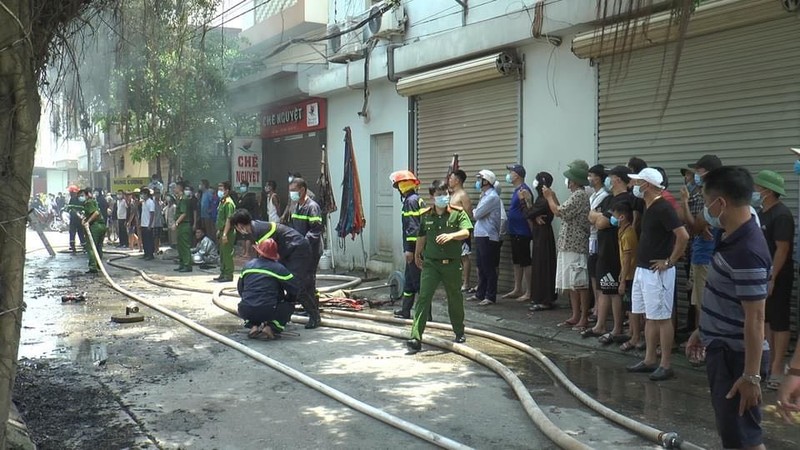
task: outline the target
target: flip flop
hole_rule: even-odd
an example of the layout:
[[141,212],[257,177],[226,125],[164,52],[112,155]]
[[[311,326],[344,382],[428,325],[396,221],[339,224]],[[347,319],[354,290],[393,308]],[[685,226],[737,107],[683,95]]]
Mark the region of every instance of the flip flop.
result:
[[551,304],[540,304],[536,303],[538,304],[533,304],[529,309],[532,311],[538,311],[551,310],[555,307]]
[[612,333],[608,332],[599,337],[598,340],[601,344],[606,345],[611,344],[613,341],[613,337]]
[[631,341],[626,341],[620,346],[620,350],[623,352],[627,352],[632,350],[635,349],[637,345],[632,343]]
[[556,326],[560,328],[573,327],[578,323],[576,322],[567,320],[557,324]]
[[574,326],[572,329],[572,331],[574,331],[582,333],[588,330],[590,328],[583,326]]
[[767,382],[766,383],[766,389],[774,391],[779,390],[781,385],[782,379],[782,377],[776,376],[771,376]]

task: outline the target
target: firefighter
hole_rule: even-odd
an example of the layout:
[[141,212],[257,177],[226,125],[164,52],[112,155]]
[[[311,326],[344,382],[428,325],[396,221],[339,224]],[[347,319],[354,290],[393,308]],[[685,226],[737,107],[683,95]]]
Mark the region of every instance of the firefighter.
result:
[[99,209],[96,199],[92,198],[91,189],[87,188],[79,193],[79,200],[83,205],[83,216],[82,225],[89,224],[91,237],[94,242],[97,252],[89,245],[89,269],[86,273],[98,273],[99,266],[98,261],[103,257],[102,247],[107,228]]
[[391,174],[390,179],[393,187],[399,191],[403,205],[401,220],[403,235],[403,246],[406,265],[405,270],[403,296],[401,309],[394,311],[394,317],[410,319],[416,295],[419,289],[420,275],[420,269],[415,265],[414,254],[420,222],[420,216],[424,209],[424,202],[417,193],[417,189],[420,183],[419,179],[409,170],[400,170]]
[[311,329],[318,327],[321,321],[314,283],[316,267],[313,262],[310,245],[307,238],[291,227],[278,223],[253,220],[248,211],[244,209],[237,209],[229,220],[231,225],[242,238],[256,242],[256,246],[264,240],[272,238],[277,243],[279,256],[282,263],[294,276],[300,289],[297,295],[297,299],[309,315],[309,319],[304,328]]
[[449,318],[455,335],[454,343],[462,343],[466,341],[464,334],[464,302],[461,290],[462,274],[461,253],[462,241],[469,237],[472,224],[466,213],[459,208],[449,204],[450,200],[447,184],[436,181],[434,208],[424,213],[421,217],[419,232],[415,247],[415,262],[421,270],[420,289],[414,316],[411,334],[411,339],[407,341],[407,346],[412,353],[420,351],[422,337],[430,311],[432,298],[440,283],[444,284],[447,297]]
[[71,185],[68,189],[70,197],[67,208],[69,212],[70,221],[69,222],[69,248],[72,253],[76,253],[75,237],[77,233],[81,246],[85,249],[85,231],[80,224],[81,220],[78,213],[83,210],[83,202],[79,201],[79,196],[82,194],[80,189],[77,186]]
[[294,178],[289,188],[291,199],[296,202],[296,206],[292,213],[289,225],[300,233],[306,237],[311,247],[311,253],[313,260],[313,267],[316,268],[321,256],[322,235],[324,231],[321,212],[319,205],[307,195],[308,190],[306,181],[301,178]]
[[250,329],[248,336],[252,338],[273,339],[283,331],[294,310],[294,303],[299,287],[295,278],[284,265],[279,262],[278,246],[274,239],[261,239],[260,243],[253,246],[258,256],[247,262],[243,268],[237,287],[241,298],[238,308],[239,316],[246,321],[245,326]]

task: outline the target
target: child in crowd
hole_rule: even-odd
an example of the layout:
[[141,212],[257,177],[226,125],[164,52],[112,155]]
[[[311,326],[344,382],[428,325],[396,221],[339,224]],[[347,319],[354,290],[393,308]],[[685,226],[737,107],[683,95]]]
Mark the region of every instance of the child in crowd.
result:
[[[618,226],[618,240],[621,266],[619,294],[628,300],[624,303],[629,312],[630,296],[636,265],[635,261],[638,244],[638,238],[633,225],[633,210],[628,202],[617,202],[612,210],[611,224]],[[629,351],[640,345],[641,325],[641,315],[630,313],[629,319],[631,338],[620,346],[621,351]]]

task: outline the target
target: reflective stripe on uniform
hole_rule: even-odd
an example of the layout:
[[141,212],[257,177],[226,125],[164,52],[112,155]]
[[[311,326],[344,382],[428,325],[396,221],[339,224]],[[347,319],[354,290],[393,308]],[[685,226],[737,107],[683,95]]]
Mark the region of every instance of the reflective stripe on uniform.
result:
[[410,236],[406,238],[407,243],[408,242],[413,242],[417,241],[417,237],[415,236]]
[[266,234],[256,241],[256,244],[259,244],[268,239],[274,234],[277,229],[277,225],[273,222],[270,222],[271,228]]
[[320,216],[309,216],[297,214],[292,214],[291,217],[293,219],[304,220],[310,222],[322,222],[322,217]]
[[281,331],[282,331],[285,329],[283,325],[279,324],[281,323],[276,320],[274,320],[270,322],[275,328]]
[[402,212],[402,216],[405,217],[417,217],[421,215],[422,214],[422,210],[417,210],[415,211],[410,211]]
[[285,276],[277,274],[271,271],[264,269],[246,269],[242,271],[241,277],[243,277],[249,274],[262,274],[270,276],[280,280],[286,281],[293,278],[292,274],[285,275]]

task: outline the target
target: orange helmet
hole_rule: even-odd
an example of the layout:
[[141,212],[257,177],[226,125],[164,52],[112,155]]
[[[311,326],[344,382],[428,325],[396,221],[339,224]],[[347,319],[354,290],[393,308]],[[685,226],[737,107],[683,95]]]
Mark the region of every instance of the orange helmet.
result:
[[421,183],[418,179],[414,174],[414,173],[408,170],[400,170],[393,172],[390,176],[390,180],[395,188],[398,184],[398,183],[402,181],[412,181],[415,185],[419,185]]

